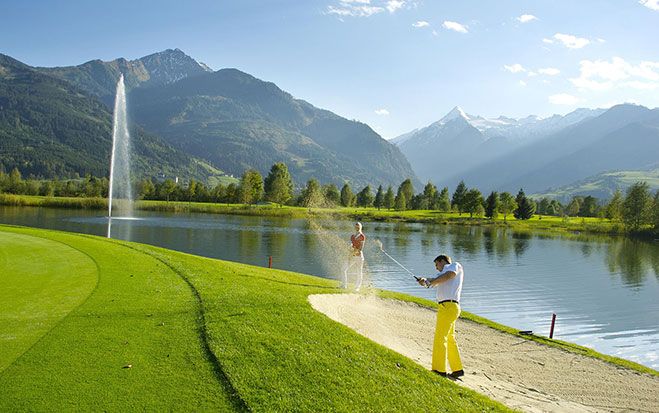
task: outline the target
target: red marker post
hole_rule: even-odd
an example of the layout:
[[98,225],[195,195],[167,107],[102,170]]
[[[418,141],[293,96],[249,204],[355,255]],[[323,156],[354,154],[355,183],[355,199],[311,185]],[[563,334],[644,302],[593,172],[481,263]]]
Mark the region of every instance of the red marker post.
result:
[[268,268],[272,268],[272,256],[269,256],[268,263]]
[[556,314],[554,313],[552,313],[552,318],[549,337],[551,339],[553,339],[554,328],[555,326]]

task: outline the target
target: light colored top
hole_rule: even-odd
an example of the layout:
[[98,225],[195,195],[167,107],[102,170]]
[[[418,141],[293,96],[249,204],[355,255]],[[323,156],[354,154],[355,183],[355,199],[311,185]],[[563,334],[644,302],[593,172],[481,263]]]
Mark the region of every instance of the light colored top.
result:
[[436,284],[437,292],[436,298],[438,303],[445,300],[454,300],[459,302],[460,300],[464,274],[462,265],[458,262],[453,262],[453,263],[445,265],[441,273],[438,273],[438,277],[450,271],[454,272],[456,276],[446,281]]

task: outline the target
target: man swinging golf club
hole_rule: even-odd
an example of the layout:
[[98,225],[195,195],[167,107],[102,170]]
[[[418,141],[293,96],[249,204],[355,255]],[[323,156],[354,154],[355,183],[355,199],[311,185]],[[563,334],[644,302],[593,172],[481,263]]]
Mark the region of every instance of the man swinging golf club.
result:
[[358,279],[355,290],[359,291],[361,287],[363,279],[363,268],[364,260],[363,249],[366,238],[362,231],[362,224],[359,222],[355,222],[354,227],[356,232],[350,236],[350,252],[346,266],[344,269],[342,288],[347,288],[348,284],[348,272],[353,266],[357,266],[358,270]]
[[[438,273],[435,278],[419,278],[417,283],[428,288],[432,287],[437,288],[437,301],[439,305],[437,315],[436,329],[434,339],[432,358],[432,370],[443,377],[458,378],[464,375],[463,368],[455,336],[455,323],[461,312],[459,304],[464,275],[462,265],[457,262],[451,262],[451,258],[446,255],[439,255],[433,260]],[[452,373],[447,374],[447,361]]]

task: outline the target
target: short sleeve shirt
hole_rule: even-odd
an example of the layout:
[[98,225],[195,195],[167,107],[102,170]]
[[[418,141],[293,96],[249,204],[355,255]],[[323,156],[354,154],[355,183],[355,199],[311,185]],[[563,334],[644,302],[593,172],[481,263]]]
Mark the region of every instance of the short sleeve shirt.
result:
[[363,233],[359,234],[352,234],[350,239],[351,239],[352,246],[355,251],[356,251],[356,255],[362,254],[361,253],[361,251],[364,243],[366,239],[365,235]]
[[437,275],[442,275],[450,271],[455,272],[456,276],[449,280],[441,283],[436,286],[437,290],[437,294],[436,297],[438,302],[449,300],[460,301],[462,287],[464,274],[463,273],[463,269],[461,264],[457,262],[453,262],[453,263],[445,265],[441,273]]

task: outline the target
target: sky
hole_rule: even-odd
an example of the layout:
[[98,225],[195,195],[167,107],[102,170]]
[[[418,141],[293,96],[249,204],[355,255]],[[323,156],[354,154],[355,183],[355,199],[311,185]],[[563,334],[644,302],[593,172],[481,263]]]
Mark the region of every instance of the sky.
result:
[[120,57],[133,59],[174,47],[215,69],[236,68],[275,84],[292,95],[347,118],[367,123],[387,140],[438,120],[457,105],[467,113],[487,117],[565,114],[579,107],[608,107],[620,103],[634,103],[653,108],[659,105],[659,0],[548,0],[544,1],[470,0],[457,1],[423,0],[294,0],[176,1],[115,0],[111,2],[83,1],[0,0],[0,52],[33,66],[72,66],[94,59],[110,60]]

